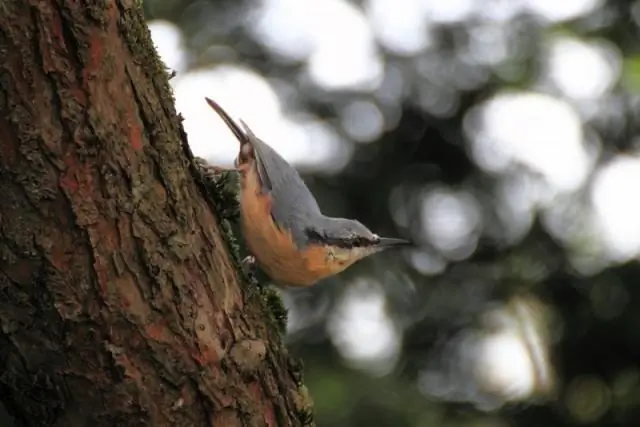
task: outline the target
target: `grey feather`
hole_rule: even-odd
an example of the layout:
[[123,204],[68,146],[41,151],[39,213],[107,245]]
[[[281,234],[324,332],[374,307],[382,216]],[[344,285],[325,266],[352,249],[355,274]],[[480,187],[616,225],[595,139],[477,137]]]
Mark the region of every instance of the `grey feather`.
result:
[[266,143],[255,136],[247,126],[243,124],[258,161],[259,172],[263,183],[263,190],[271,194],[272,202],[271,214],[276,224],[291,232],[295,243],[300,248],[306,247],[309,240],[307,236],[306,229],[315,225],[323,216],[316,200],[298,173],[291,165]]

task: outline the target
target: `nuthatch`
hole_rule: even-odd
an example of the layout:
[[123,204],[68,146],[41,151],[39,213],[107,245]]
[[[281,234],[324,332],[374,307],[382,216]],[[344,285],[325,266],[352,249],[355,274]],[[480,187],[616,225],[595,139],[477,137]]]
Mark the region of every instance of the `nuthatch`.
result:
[[241,176],[240,203],[241,228],[247,246],[262,270],[276,283],[293,286],[309,286],[320,280],[341,272],[359,260],[387,248],[411,245],[408,240],[380,237],[356,220],[329,217],[322,214],[316,200],[295,169],[267,144],[256,136],[243,120],[239,120],[244,130],[213,100],[205,98],[210,107],[218,114],[240,142],[240,150],[234,164]]

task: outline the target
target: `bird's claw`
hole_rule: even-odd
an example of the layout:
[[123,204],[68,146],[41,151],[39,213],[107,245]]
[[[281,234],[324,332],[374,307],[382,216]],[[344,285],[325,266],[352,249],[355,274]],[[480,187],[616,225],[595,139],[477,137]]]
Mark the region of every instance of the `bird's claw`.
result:
[[195,166],[200,170],[203,175],[211,177],[218,176],[226,172],[231,172],[237,170],[234,168],[228,168],[216,166],[210,164],[204,159],[200,157],[196,157],[194,160]]
[[245,275],[250,276],[248,277],[256,275],[255,274],[256,266],[256,261],[255,257],[250,255],[244,258],[241,263],[241,266]]
[[222,174],[222,173],[235,171],[237,169],[231,168],[226,168],[210,165],[209,166],[208,164],[207,169],[210,173],[217,174]]
[[223,173],[234,171],[234,169],[230,169],[211,165],[207,164],[203,169],[203,173],[208,176],[213,177],[220,177]]

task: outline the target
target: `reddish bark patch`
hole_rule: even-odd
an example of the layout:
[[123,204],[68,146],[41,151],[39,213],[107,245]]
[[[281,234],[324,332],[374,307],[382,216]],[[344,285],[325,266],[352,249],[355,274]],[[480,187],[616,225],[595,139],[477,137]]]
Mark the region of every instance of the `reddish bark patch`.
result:
[[71,154],[64,157],[64,162],[67,167],[67,169],[61,173],[60,178],[60,186],[69,193],[74,194],[78,191],[79,187],[78,179],[76,175],[79,169],[75,158]]
[[122,354],[118,354],[115,358],[116,363],[123,368],[125,376],[135,381],[139,385],[143,384],[142,377],[140,372],[126,355]]
[[49,0],[49,7],[51,11],[51,23],[50,28],[53,36],[58,45],[66,50],[66,45],[64,41],[64,37],[62,29],[62,21],[60,16],[58,12],[58,8],[55,0]]
[[212,414],[210,422],[211,427],[225,426],[226,427],[240,427],[245,424],[241,422],[236,412],[230,409],[223,409]]
[[80,88],[75,87],[77,88],[70,88],[68,92],[80,105],[85,106],[87,105],[87,94]]
[[205,361],[200,352],[196,351],[194,354],[193,352],[191,356],[199,366],[203,366],[205,365]]
[[[236,402],[234,396],[228,393],[222,393],[217,396],[218,403],[222,407],[229,407],[233,406]],[[211,370],[213,377],[218,381],[225,376],[219,369],[215,368]]]
[[260,385],[257,381],[253,381],[249,386],[249,390],[253,398],[257,401],[261,400],[263,396],[262,397],[262,393]]
[[127,298],[121,295],[120,294],[122,304],[124,308],[129,309],[131,305],[131,303]]
[[135,151],[139,151],[142,147],[142,130],[137,117],[134,107],[133,103],[128,103],[129,106],[127,110],[127,121],[129,128],[129,140],[132,146]]
[[114,23],[118,21],[116,21],[117,15],[116,16],[117,11],[117,7],[116,2],[115,0],[111,0],[108,5],[108,10],[109,22],[113,24]]
[[194,401],[193,394],[192,390],[190,389],[188,385],[183,385],[183,386],[180,391],[180,397],[184,403],[185,405],[190,406],[193,402]]
[[79,185],[78,181],[74,175],[73,171],[67,170],[61,174],[60,179],[60,184],[62,188],[73,194],[78,191]]
[[[59,184],[77,207],[88,206],[96,197],[91,168],[91,164],[79,164],[73,154],[69,153],[63,157],[63,161],[67,168],[60,174]],[[85,222],[88,218],[77,218]]]
[[41,15],[41,20],[42,30],[50,33],[50,40],[40,40],[40,51],[43,57],[43,64],[46,72],[57,71],[57,65],[53,58],[55,56],[59,58],[68,54],[64,37],[62,19],[58,10],[57,6],[53,0],[49,0],[49,13]]
[[118,231],[114,224],[106,219],[103,218],[98,224],[98,231],[100,238],[101,245],[104,245],[108,250],[110,252],[117,251],[120,247],[120,240]]
[[270,402],[265,402],[264,410],[263,415],[264,415],[264,419],[268,426],[277,427],[276,419],[275,414],[275,410],[273,404]]
[[217,352],[213,349],[211,349],[206,346],[202,346],[202,350],[196,352],[192,354],[192,358],[201,366],[207,366],[219,362],[219,358]]
[[100,68],[104,54],[104,42],[102,36],[102,32],[96,29],[92,33],[89,42],[89,59],[82,73],[83,79],[85,82],[89,80],[94,73]]
[[169,342],[166,323],[165,321],[162,321],[150,324],[145,327],[145,331],[148,337],[152,340],[165,343]]
[[249,385],[249,390],[254,401],[260,402],[263,410],[262,414],[265,422],[268,426],[276,427],[275,412],[274,408],[272,404],[266,400],[264,394],[258,381],[255,381]]
[[108,295],[108,280],[109,276],[107,267],[101,260],[97,259],[94,264],[94,269],[97,276],[99,286],[100,286],[101,295],[105,300]]

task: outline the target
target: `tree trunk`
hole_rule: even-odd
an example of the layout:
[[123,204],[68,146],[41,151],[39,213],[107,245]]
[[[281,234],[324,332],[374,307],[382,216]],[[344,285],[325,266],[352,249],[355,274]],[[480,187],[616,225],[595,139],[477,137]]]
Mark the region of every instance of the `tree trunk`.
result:
[[229,252],[226,237],[195,173],[165,72],[153,48],[138,0],[3,0],[0,9],[0,399],[18,426],[221,426],[308,426],[309,407],[298,368],[285,353],[279,331],[264,302],[270,294],[245,282]]

